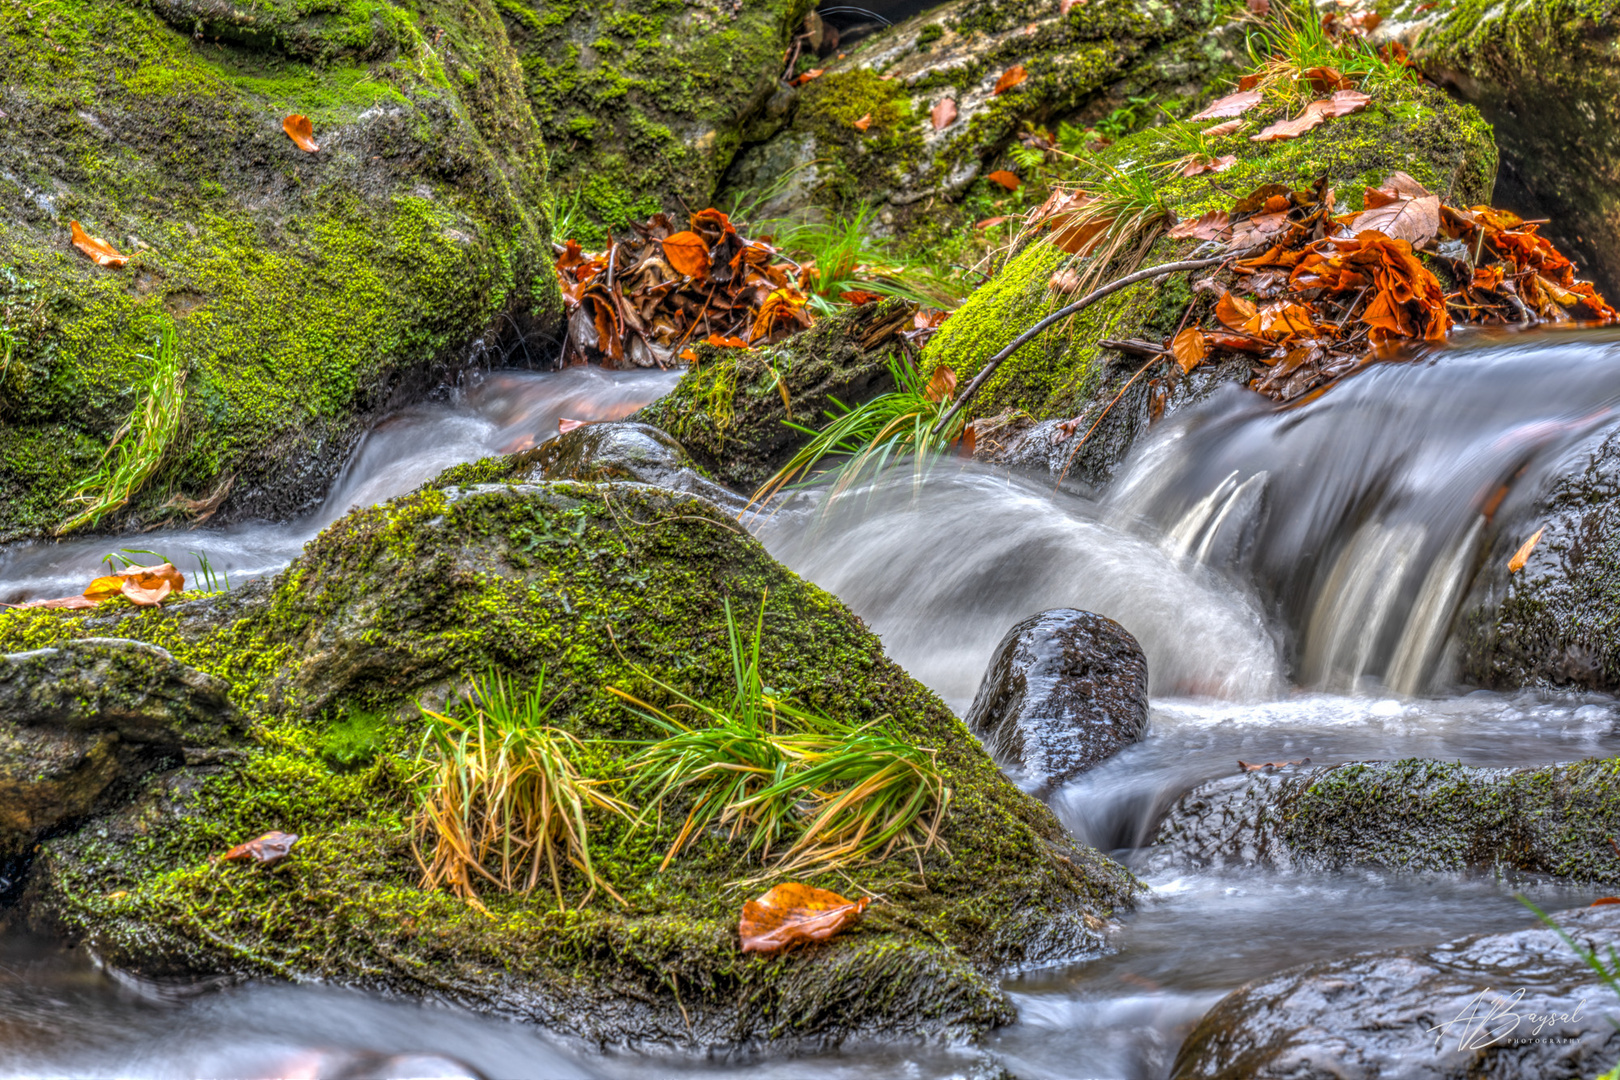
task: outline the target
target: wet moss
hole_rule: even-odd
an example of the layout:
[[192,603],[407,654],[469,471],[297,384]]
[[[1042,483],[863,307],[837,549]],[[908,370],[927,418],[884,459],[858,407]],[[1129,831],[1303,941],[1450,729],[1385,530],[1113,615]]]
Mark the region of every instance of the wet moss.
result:
[[[31,377],[0,400],[0,538],[40,532],[60,521],[64,493],[98,458],[111,434],[136,404],[158,328],[172,321],[189,369],[185,434],[134,512],[147,521],[171,493],[200,498],[235,477],[226,512],[288,512],[318,497],[365,422],[397,390],[423,386],[435,364],[453,361],[497,321],[544,333],[561,319],[541,205],[545,159],[500,22],[487,4],[286,3],[263,11],[259,30],[213,40],[207,17],[183,33],[143,5],[44,2],[0,13],[0,62],[14,74],[3,94],[16,134],[0,152],[0,239],[8,275],[37,289],[47,326],[12,357]],[[124,270],[99,269],[67,245],[70,218],[132,255]],[[323,151],[305,156],[279,129],[291,111],[311,116]],[[162,8],[173,19],[191,7],[177,0]]]
[[[1097,946],[1096,919],[1131,897],[1135,883],[1100,854],[1075,848],[1046,808],[1014,789],[942,703],[883,656],[879,641],[832,597],[785,570],[711,504],[636,484],[437,487],[340,519],[274,582],[147,612],[119,606],[76,617],[34,610],[0,614],[0,650],[92,634],[160,642],[181,660],[231,680],[236,698],[257,720],[258,752],[239,767],[173,774],[122,815],[46,845],[31,905],[36,921],[88,939],[112,962],[145,971],[218,971],[326,980],[440,995],[614,1040],[658,1039],[719,1044],[773,1036],[975,1032],[1011,1015],[988,973],[1006,964],[1043,962]],[[680,811],[639,830],[600,820],[592,842],[599,870],[628,901],[623,909],[601,896],[586,911],[560,911],[551,895],[486,897],[492,917],[420,888],[409,846],[411,752],[421,733],[412,702],[440,702],[489,667],[521,679],[545,671],[554,721],[583,736],[636,740],[653,734],[605,691],[611,684],[654,699],[661,693],[638,669],[699,696],[718,696],[730,674],[723,601],[747,612],[765,602],[764,670],[773,687],[843,720],[878,720],[911,743],[936,749],[954,795],[943,849],[811,881],[886,897],[853,935],[800,957],[743,958],[733,933],[742,892],[726,885],[756,872],[722,836],[707,837],[663,872],[657,870]],[[273,827],[306,836],[285,866],[267,874],[212,862],[209,855]],[[357,709],[372,715],[373,759],[357,772],[334,769],[323,753]],[[597,743],[581,766],[592,776],[623,778],[634,743]],[[570,873],[565,888],[576,901],[582,886]]]

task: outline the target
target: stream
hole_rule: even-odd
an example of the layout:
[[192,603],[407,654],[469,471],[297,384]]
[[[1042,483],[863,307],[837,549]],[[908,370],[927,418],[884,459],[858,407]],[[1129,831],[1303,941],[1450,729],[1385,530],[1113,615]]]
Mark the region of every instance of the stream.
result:
[[[134,984],[45,939],[0,937],[0,1074],[119,1076],[435,1076],[643,1078],[674,1075],[844,1078],[969,1076],[990,1056],[1023,1080],[1155,1080],[1166,1076],[1181,1040],[1205,1009],[1245,981],[1295,964],[1527,925],[1519,892],[1549,910],[1588,904],[1598,890],[1502,874],[1405,875],[1383,870],[1192,872],[1158,858],[1149,847],[1159,817],[1186,790],[1251,760],[1309,757],[1314,764],[1419,756],[1479,765],[1521,766],[1620,754],[1620,703],[1601,695],[1478,691],[1454,682],[1448,629],[1490,534],[1523,519],[1541,485],[1577,460],[1580,449],[1620,420],[1620,338],[1563,331],[1500,338],[1478,336],[1356,374],[1318,399],[1285,410],[1233,386],[1171,416],[1135,452],[1099,503],[977,466],[938,465],[919,486],[909,473],[857,489],[813,517],[781,515],[763,524],[760,539],[788,566],[836,594],[880,634],[891,657],[963,713],[1003,632],[1042,608],[1080,606],[1116,618],[1140,640],[1149,659],[1153,711],[1147,737],[1056,793],[1052,806],[1074,835],[1131,865],[1152,890],[1137,910],[1121,915],[1110,955],[1008,978],[1021,1020],[973,1047],[847,1045],[831,1054],[722,1061],[592,1052],[560,1035],[454,1010],[317,986],[161,987]],[[405,492],[450,464],[521,447],[556,430],[557,419],[618,417],[669,389],[676,375],[574,369],[548,374],[498,372],[480,377],[450,401],[400,411],[367,436],[322,509],[301,522],[141,534],[126,546],[174,555],[183,570],[195,550],[237,581],[283,567],[312,535],[349,508]],[[103,538],[0,550],[5,600],[78,591],[115,542]]]

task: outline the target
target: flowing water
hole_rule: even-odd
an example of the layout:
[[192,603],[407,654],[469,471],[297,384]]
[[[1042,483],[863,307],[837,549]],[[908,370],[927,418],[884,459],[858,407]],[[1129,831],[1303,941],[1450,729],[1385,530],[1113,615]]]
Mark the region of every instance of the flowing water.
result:
[[[979,468],[938,467],[920,486],[904,475],[851,494],[813,518],[781,516],[764,525],[762,540],[785,563],[840,596],[881,635],[890,654],[960,712],[970,701],[996,642],[1014,622],[1049,606],[1082,606],[1120,620],[1144,645],[1153,675],[1148,737],[1059,791],[1052,806],[1076,836],[1128,862],[1152,889],[1139,910],[1121,916],[1112,954],[1010,979],[1021,1021],[987,1039],[984,1048],[847,1046],[836,1054],[727,1063],[591,1053],[555,1035],[455,1011],[315,987],[261,986],[183,992],[130,985],[46,941],[0,939],[0,1074],[376,1076],[472,1068],[488,1076],[625,1077],[724,1075],[837,1078],[966,1076],[989,1054],[1021,1077],[1163,1078],[1186,1031],[1211,1004],[1244,981],[1297,963],[1526,925],[1518,891],[1553,909],[1590,902],[1592,889],[1493,874],[1406,875],[1383,871],[1190,873],[1146,851],[1159,815],[1187,789],[1235,770],[1235,759],[1338,761],[1418,756],[1483,765],[1530,765],[1620,753],[1620,703],[1600,695],[1477,692],[1452,685],[1447,630],[1493,531],[1520,527],[1538,489],[1620,419],[1620,344],[1597,334],[1543,334],[1472,342],[1366,370],[1314,401],[1283,410],[1234,388],[1165,422],[1097,504]],[[549,376],[496,374],[457,402],[402,413],[364,443],[322,514],[293,527],[250,526],[133,539],[128,546],[203,550],[237,576],[273,569],[344,508],[406,490],[441,467],[554,430],[555,415],[607,415],[661,391],[666,381],[574,371]],[[30,594],[75,589],[107,543],[0,553],[3,580]],[[403,1052],[443,1057],[388,1061]]]

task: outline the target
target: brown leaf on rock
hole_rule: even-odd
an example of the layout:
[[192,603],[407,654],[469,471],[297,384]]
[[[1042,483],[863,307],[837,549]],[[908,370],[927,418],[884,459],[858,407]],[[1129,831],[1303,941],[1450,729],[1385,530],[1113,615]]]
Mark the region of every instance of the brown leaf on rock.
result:
[[1023,64],[1017,64],[1005,71],[998,79],[992,91],[993,95],[999,95],[1025,81],[1029,76]]
[[867,131],[872,122],[872,117],[869,112],[853,122],[852,126],[862,132]]
[[709,246],[696,232],[684,231],[670,236],[661,241],[662,250],[669,263],[676,271],[689,277],[701,279],[708,275],[710,268]]
[[1017,175],[1005,170],[997,170],[988,174],[987,179],[1001,186],[1009,191],[1015,191],[1021,186],[1022,181]]
[[1237,162],[1236,156],[1231,154],[1212,158],[1204,155],[1194,155],[1188,159],[1180,174],[1184,177],[1190,177],[1204,173],[1220,173],[1234,166]]
[[1252,302],[1226,291],[1217,301],[1215,311],[1217,319],[1228,328],[1235,331],[1242,331],[1249,321],[1256,316],[1257,310]]
[[1395,239],[1405,240],[1415,248],[1424,246],[1437,237],[1440,225],[1440,202],[1438,196],[1427,195],[1417,198],[1407,197],[1383,200],[1378,206],[1371,206],[1373,200],[1369,198],[1369,208],[1356,215],[1349,225],[1352,232],[1376,231]]
[[1196,218],[1185,220],[1177,223],[1165,234],[1171,239],[1185,239],[1216,240],[1226,235],[1231,230],[1231,217],[1226,211],[1212,210]]
[[1203,332],[1196,327],[1186,327],[1175,336],[1170,345],[1170,351],[1185,374],[1201,364],[1208,354],[1208,343]]
[[1511,558],[1508,566],[1509,574],[1519,573],[1524,568],[1533,550],[1545,533],[1545,526],[1535,532],[1524,544],[1520,546]]
[[312,123],[307,116],[300,114],[291,114],[284,118],[282,127],[284,131],[299,149],[309,153],[319,152],[320,147],[313,139]]
[[1228,248],[1234,251],[1245,251],[1267,242],[1288,230],[1290,223],[1287,211],[1277,211],[1257,215],[1234,225]]
[[1359,91],[1345,89],[1334,93],[1324,102],[1313,102],[1312,105],[1321,104],[1326,115],[1333,117],[1347,116],[1362,110],[1371,102],[1370,96]]
[[790,85],[796,87],[802,86],[807,83],[819,77],[825,73],[825,69],[810,69],[800,74],[791,81]]
[[955,372],[947,366],[942,364],[935,368],[924,391],[926,400],[936,403],[948,400],[954,396],[957,379]]
[[296,835],[279,831],[272,831],[230,849],[219,857],[222,862],[251,861],[266,866],[273,866],[286,858],[300,837]]
[[867,290],[848,290],[841,293],[839,298],[844,302],[856,306],[860,306],[882,300],[885,295]]
[[1336,68],[1323,66],[1309,68],[1301,74],[1302,80],[1309,84],[1316,92],[1326,94],[1336,91],[1353,89],[1353,82]]
[[1203,130],[1202,134],[1207,137],[1222,137],[1236,132],[1244,126],[1245,121],[1240,118],[1235,118],[1212,126]]
[[948,127],[957,119],[958,111],[956,103],[952,98],[943,98],[934,105],[931,111],[931,119],[934,130],[939,131]]
[[1311,764],[1311,759],[1307,757],[1296,761],[1284,761],[1255,763],[1245,762],[1239,758],[1238,765],[1242,771],[1251,772],[1274,769],[1290,766],[1301,766]]
[[1261,91],[1244,89],[1215,100],[1199,112],[1190,117],[1193,121],[1238,116],[1262,102],[1263,96]]
[[976,222],[973,228],[981,230],[990,228],[1003,223],[1009,220],[1009,215],[999,215]]
[[739,934],[743,952],[774,953],[790,946],[828,939],[858,921],[870,903],[870,898],[864,897],[851,901],[838,894],[795,882],[775,886],[761,897],[744,903],[739,924]]
[[1328,117],[1340,117],[1349,115],[1365,107],[1371,99],[1368,95],[1352,90],[1341,90],[1328,98],[1309,102],[1298,118],[1273,123],[1249,138],[1253,141],[1264,142],[1298,137],[1324,122]]
[[102,238],[89,236],[78,221],[74,220],[70,224],[72,246],[90,258],[99,266],[111,268],[121,268],[128,262],[128,257],[120,253]]
[[115,575],[109,575],[96,578],[84,591],[83,598],[95,603],[105,600],[122,593],[125,582],[122,577]]

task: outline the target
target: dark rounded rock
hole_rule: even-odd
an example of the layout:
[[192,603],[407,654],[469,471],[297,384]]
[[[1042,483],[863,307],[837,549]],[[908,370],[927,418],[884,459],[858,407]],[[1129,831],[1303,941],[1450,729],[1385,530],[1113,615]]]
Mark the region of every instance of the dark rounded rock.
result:
[[1000,642],[965,720],[1001,765],[1021,772],[1021,779],[1041,791],[1053,788],[1143,737],[1148,719],[1148,671],[1145,655],[1134,637],[1118,623],[1097,614],[1073,609],[1052,609],[1019,622]]
[[[1292,969],[1249,984],[1228,995],[1206,1014],[1182,1045],[1172,1073],[1174,1080],[1468,1080],[1487,1077],[1574,1080],[1608,1070],[1620,1056],[1620,1031],[1610,1022],[1614,994],[1552,929],[1539,923],[1521,931],[1483,935],[1432,946],[1393,950]],[[1578,943],[1603,955],[1620,944],[1620,906],[1604,906],[1557,914],[1555,921]]]

